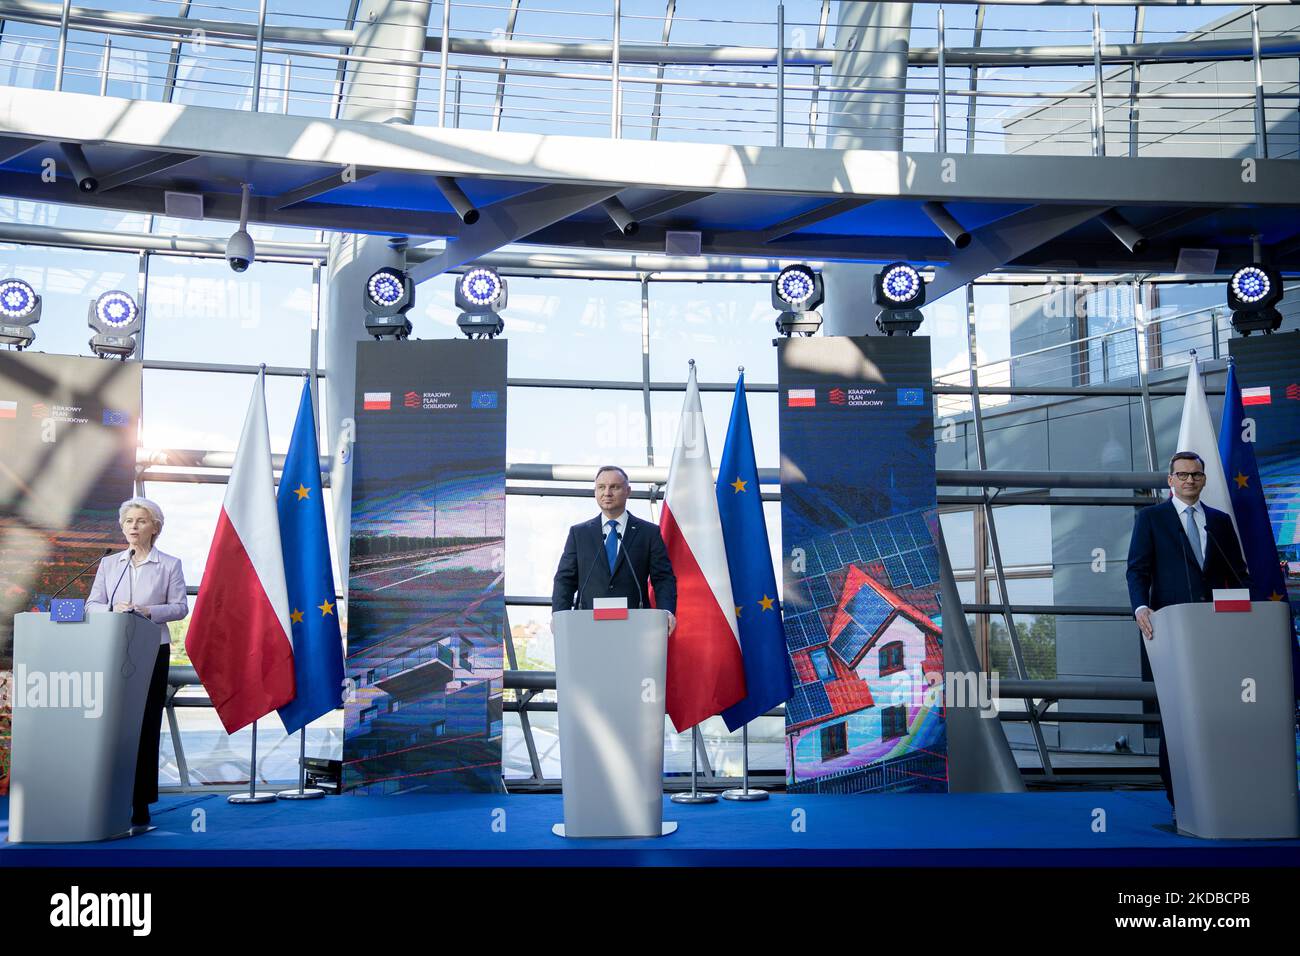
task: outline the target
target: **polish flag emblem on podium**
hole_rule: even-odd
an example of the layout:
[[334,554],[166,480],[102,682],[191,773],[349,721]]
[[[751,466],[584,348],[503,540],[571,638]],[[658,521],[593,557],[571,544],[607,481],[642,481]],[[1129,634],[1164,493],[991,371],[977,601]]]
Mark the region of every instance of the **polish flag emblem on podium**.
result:
[[628,599],[624,598],[597,598],[593,600],[593,619],[597,621],[604,620],[625,620],[629,618]]
[[1216,612],[1249,612],[1251,608],[1250,591],[1246,589],[1214,589],[1212,593],[1214,608]]

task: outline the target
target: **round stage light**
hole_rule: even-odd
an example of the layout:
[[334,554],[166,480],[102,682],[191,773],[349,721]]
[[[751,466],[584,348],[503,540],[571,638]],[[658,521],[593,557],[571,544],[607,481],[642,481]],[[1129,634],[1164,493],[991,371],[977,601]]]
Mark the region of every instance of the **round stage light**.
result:
[[776,282],[776,291],[780,299],[792,307],[797,308],[807,303],[814,296],[816,289],[815,276],[811,269],[801,264],[785,268],[778,276]]
[[500,296],[502,289],[501,279],[495,271],[484,268],[478,268],[466,273],[462,280],[462,290],[466,299],[476,307],[487,307],[493,304]]
[[0,284],[0,315],[9,320],[20,320],[31,314],[35,309],[38,300],[33,288],[24,281],[16,279],[8,279]]
[[923,281],[917,270],[908,264],[897,264],[888,268],[881,277],[881,292],[892,304],[906,304],[916,299],[922,287]]
[[114,290],[101,294],[97,299],[94,306],[96,317],[106,325],[113,328],[122,328],[132,323],[138,315],[138,308],[132,297],[123,291]]
[[396,306],[401,300],[405,293],[404,281],[402,275],[394,269],[384,268],[375,272],[369,279],[367,285],[367,294],[371,301],[381,307],[390,308]]
[[1248,304],[1253,304],[1262,300],[1268,296],[1272,287],[1269,277],[1261,268],[1252,265],[1241,268],[1234,272],[1230,280],[1230,287],[1234,295],[1242,302]]

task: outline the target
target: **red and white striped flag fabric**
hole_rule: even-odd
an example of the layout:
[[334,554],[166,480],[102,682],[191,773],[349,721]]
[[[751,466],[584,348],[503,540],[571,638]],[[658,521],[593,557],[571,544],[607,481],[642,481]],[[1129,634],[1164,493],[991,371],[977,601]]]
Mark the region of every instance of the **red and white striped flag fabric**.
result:
[[661,532],[676,577],[677,591],[676,627],[668,641],[666,710],[679,733],[739,702],[746,694],[744,669],[727,560],[695,369],[692,363],[660,523]]
[[276,504],[262,372],[256,382],[186,638],[186,650],[228,735],[288,703],[295,697],[295,676],[287,590]]
[[1251,612],[1250,589],[1213,589],[1212,596],[1215,612]]

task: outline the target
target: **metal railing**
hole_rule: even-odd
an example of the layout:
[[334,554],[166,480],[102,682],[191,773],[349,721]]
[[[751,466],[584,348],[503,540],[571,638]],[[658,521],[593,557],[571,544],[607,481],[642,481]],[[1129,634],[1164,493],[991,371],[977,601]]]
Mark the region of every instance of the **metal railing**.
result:
[[[276,12],[270,5],[184,3],[173,17],[86,8],[37,0],[0,0],[5,26],[0,81],[13,85],[302,115],[336,116],[345,94],[358,106],[392,107],[393,81],[413,71],[418,83],[412,111],[417,125],[740,144],[835,145],[962,153],[1039,153],[1135,156],[1193,152],[1280,157],[1300,155],[1298,62],[1300,14],[1271,31],[1261,29],[1256,7],[1228,9],[1209,26],[1174,35],[1143,30],[1141,8],[1105,4],[1108,22],[1122,17],[1133,26],[1102,31],[1101,12],[1063,4],[1037,22],[1023,12],[1053,4],[972,5],[916,5],[903,47],[907,65],[903,84],[861,73],[862,56],[890,56],[888,49],[857,49],[853,67],[838,53],[827,1],[816,20],[789,19],[779,3],[767,19],[731,20],[680,17],[670,2],[662,18],[631,15],[615,0],[602,12],[443,0],[433,4],[423,50],[359,46],[351,21]],[[681,43],[672,31],[714,35],[728,44]],[[660,43],[626,39],[658,31]],[[364,80],[350,75],[361,64],[368,66]]]

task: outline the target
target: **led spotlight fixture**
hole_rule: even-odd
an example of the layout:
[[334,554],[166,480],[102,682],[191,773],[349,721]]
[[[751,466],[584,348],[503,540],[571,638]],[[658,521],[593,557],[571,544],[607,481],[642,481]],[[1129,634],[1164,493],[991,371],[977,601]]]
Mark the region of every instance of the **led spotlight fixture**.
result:
[[876,326],[883,334],[891,336],[900,332],[909,336],[915,333],[923,321],[923,315],[920,308],[925,302],[925,283],[918,271],[908,263],[896,262],[888,265],[875,277],[873,284],[874,301],[882,309],[876,318]]
[[398,340],[407,339],[413,327],[405,314],[413,307],[415,299],[414,284],[407,273],[391,267],[384,267],[374,272],[367,281],[363,298],[366,314],[365,325],[367,332],[378,340],[390,335]]
[[89,343],[93,353],[102,358],[116,357],[123,360],[134,353],[136,346],[134,335],[141,330],[142,324],[139,309],[135,301],[128,293],[118,290],[103,293],[89,305],[88,324],[95,333]]
[[468,338],[493,338],[503,332],[504,322],[499,313],[507,306],[508,288],[505,280],[492,268],[475,267],[458,278],[455,289],[455,304],[462,311],[458,317],[458,327]]
[[0,343],[15,346],[20,350],[34,342],[35,334],[30,327],[39,321],[41,314],[41,298],[27,282],[11,277],[0,283]]
[[1280,273],[1256,263],[1237,269],[1231,276],[1227,285],[1227,304],[1232,310],[1232,325],[1243,337],[1257,331],[1269,334],[1278,329],[1283,319],[1275,306],[1283,298],[1283,288]]
[[814,310],[824,302],[824,287],[822,277],[806,265],[796,264],[783,269],[772,283],[771,298],[773,307],[780,311],[776,323],[778,332],[784,336],[811,336],[820,328],[822,321],[820,314]]

